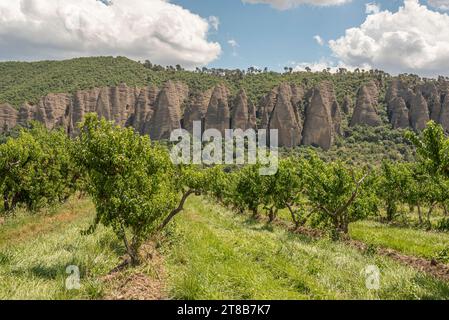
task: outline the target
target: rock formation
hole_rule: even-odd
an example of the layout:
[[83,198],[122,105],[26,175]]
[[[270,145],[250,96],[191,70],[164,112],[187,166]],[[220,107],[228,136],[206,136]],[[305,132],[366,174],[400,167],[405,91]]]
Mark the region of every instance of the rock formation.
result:
[[443,101],[441,106],[441,110],[439,118],[439,122],[442,126],[446,132],[449,132],[449,93],[443,96]]
[[18,111],[8,104],[0,104],[0,132],[4,132],[12,129],[13,128],[17,125],[19,116]]
[[229,105],[230,91],[224,84],[220,84],[214,88],[208,107],[205,117],[205,129],[216,129],[221,132],[223,137],[225,133],[225,129],[230,129],[230,110]]
[[440,124],[449,132],[449,112],[446,99],[448,83],[444,81],[432,82],[427,81],[419,83],[415,85],[408,84],[400,79],[394,79],[390,84],[385,99],[387,105],[387,109],[390,121],[394,128],[405,128],[409,127],[418,131],[424,129],[428,121],[432,120]]
[[342,106],[342,112],[343,110],[344,114],[349,115],[352,111],[353,106],[353,102],[351,98],[349,96],[345,96]]
[[339,107],[335,97],[333,86],[331,83],[326,81],[322,83],[313,89],[310,103],[307,106],[305,112],[305,118],[302,144],[307,145],[318,146],[326,150],[332,146],[335,136],[339,133],[335,130],[339,128],[340,114]]
[[350,126],[364,125],[371,126],[379,126],[382,122],[377,112],[377,107],[379,96],[378,88],[374,81],[372,81],[362,87],[358,90],[356,104],[351,121]]
[[204,92],[195,92],[190,98],[184,113],[183,127],[191,133],[193,133],[193,125],[194,121],[204,121],[205,116],[211,99],[213,89],[209,89]]
[[429,113],[428,105],[422,94],[419,92],[415,93],[411,93],[409,98],[410,104],[409,114],[410,124],[413,129],[417,131],[422,130],[426,127],[427,122],[430,120]]
[[255,108],[251,101],[248,98],[244,89],[239,91],[232,104],[231,128],[236,129],[241,129],[244,131],[248,129],[255,129],[256,125],[256,121]]
[[150,120],[150,137],[154,140],[169,139],[172,131],[181,128],[182,112],[182,106],[188,95],[188,87],[181,83],[170,81],[168,81],[159,93],[154,109],[154,113]]
[[302,124],[302,120],[298,112],[298,105],[302,100],[304,96],[304,90],[299,86],[282,83],[263,98],[260,103],[261,123],[261,129],[278,130],[278,145],[285,147],[292,147],[300,145],[301,141]]
[[409,111],[403,98],[401,97],[396,97],[391,100],[390,105],[390,121],[394,129],[403,128],[408,128],[410,124],[409,121]]
[[[337,135],[342,135],[342,124],[344,118],[352,113],[351,126],[360,124],[375,126],[382,124],[378,112],[379,90],[373,80],[358,90],[355,107],[349,94],[343,97],[342,111],[337,101],[333,85],[330,81],[321,82],[313,88],[307,89],[294,84],[284,83],[279,84],[262,97],[257,105],[253,103],[244,89],[232,92],[225,84],[219,84],[204,91],[190,90],[183,82],[169,81],[160,87],[151,85],[141,88],[129,87],[124,84],[78,91],[72,94],[63,93],[49,94],[43,97],[35,104],[25,103],[18,110],[7,104],[0,104],[0,133],[11,129],[17,125],[23,125],[32,120],[40,121],[48,128],[63,127],[68,134],[75,135],[77,131],[77,125],[87,113],[93,112],[121,126],[127,126],[156,140],[168,139],[174,129],[183,128],[192,133],[194,121],[200,121],[202,131],[213,128],[224,134],[225,129],[278,129],[278,146],[293,147],[301,144],[330,149]],[[396,77],[389,84],[385,97],[388,117],[393,128],[411,128],[421,131],[430,119],[440,123],[449,133],[449,83],[443,80],[414,82],[417,84],[409,84]]]

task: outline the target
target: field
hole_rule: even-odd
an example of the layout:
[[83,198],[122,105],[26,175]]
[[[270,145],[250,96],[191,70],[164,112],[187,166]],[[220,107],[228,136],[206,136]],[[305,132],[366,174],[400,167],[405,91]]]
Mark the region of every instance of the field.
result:
[[0,145],[0,190],[3,197],[0,210],[0,299],[294,299],[449,299],[449,220],[447,215],[449,178],[449,141],[441,127],[431,122],[421,135],[407,134],[416,147],[417,158],[413,162],[386,161],[371,167],[351,164],[338,159],[324,159],[311,150],[303,154],[281,156],[274,175],[262,175],[259,163],[240,166],[205,166],[173,164],[167,147],[91,114],[83,121],[81,135],[73,140],[60,131],[50,131],[38,125],[23,130]]
[[[164,239],[154,239],[158,248],[153,251],[152,258],[137,267],[110,273],[120,262],[125,251],[123,246],[114,234],[106,228],[100,227],[91,235],[80,234],[90,225],[94,216],[94,208],[90,200],[73,198],[67,203],[49,212],[44,211],[31,218],[25,214],[6,220],[0,228],[0,299],[93,299],[154,297],[169,299],[449,299],[449,284],[408,266],[400,264],[387,257],[359,251],[341,242],[336,243],[327,239],[312,239],[304,235],[294,234],[279,226],[267,224],[233,212],[202,197],[193,197],[188,201],[185,211],[177,217],[167,230]],[[370,222],[360,222],[351,226],[351,231],[356,239],[361,232],[367,235],[365,239],[369,244],[372,233],[384,236],[377,237],[382,245],[398,248],[395,239],[415,245],[407,253],[428,256],[448,243],[448,234],[431,234],[432,241],[416,232],[404,232],[399,228],[377,225]],[[376,265],[381,270],[380,290],[369,290],[366,286],[365,267]],[[66,267],[71,265],[78,266],[80,273],[80,290],[66,290],[65,283],[67,278]],[[121,285],[131,282],[132,286]],[[384,235],[389,234],[393,240]]]

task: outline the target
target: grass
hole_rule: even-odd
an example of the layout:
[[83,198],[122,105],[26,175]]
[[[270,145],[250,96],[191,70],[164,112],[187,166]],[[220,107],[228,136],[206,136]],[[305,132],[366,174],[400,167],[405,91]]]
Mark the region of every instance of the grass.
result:
[[[284,229],[265,225],[229,211],[200,197],[193,197],[188,202],[186,208],[169,227],[161,247],[166,283],[172,298],[177,299],[449,299],[449,285],[384,257],[362,253],[342,243],[336,243],[326,240],[312,240],[306,237],[290,233]],[[22,213],[0,226],[0,299],[99,299],[110,296],[114,283],[104,282],[104,276],[119,263],[124,251],[121,243],[110,229],[99,227],[92,235],[80,235],[91,224],[94,214],[94,207],[88,199],[73,200],[52,211],[32,216]],[[377,266],[381,270],[380,290],[367,290],[365,268],[371,265]],[[67,290],[65,285],[67,277],[66,268],[71,265],[79,267],[81,290]],[[138,268],[127,270],[123,275],[124,279],[142,273],[150,277],[154,270],[145,265]]]
[[[300,235],[294,235],[285,230],[249,220],[244,216],[239,216],[223,208],[200,198],[192,198],[188,203],[186,211],[177,218],[170,244],[164,245],[171,295],[177,299],[445,299],[449,298],[449,285],[408,267],[400,265],[388,258],[375,255],[365,255],[341,243],[334,243],[327,240],[312,240]],[[365,283],[365,269],[371,265],[377,266],[381,272],[380,290],[367,290]]]
[[374,221],[359,221],[350,225],[350,234],[353,239],[359,240],[372,245],[395,249],[405,254],[431,259],[436,257],[441,250],[449,248],[449,234],[441,232],[431,232],[420,229],[405,228],[390,226]]
[[[76,204],[67,204],[63,206],[53,216],[43,215],[31,217],[19,216],[18,220],[7,221],[5,225],[0,228],[0,288],[0,300],[5,299],[90,299],[101,298],[105,289],[100,277],[119,264],[119,256],[123,254],[122,247],[113,232],[100,226],[94,234],[86,236],[81,235],[81,231],[85,230],[92,222],[94,211],[92,203],[88,200],[77,200]],[[81,290],[66,290],[65,281],[71,275],[66,272],[66,268],[71,265],[79,267]]]

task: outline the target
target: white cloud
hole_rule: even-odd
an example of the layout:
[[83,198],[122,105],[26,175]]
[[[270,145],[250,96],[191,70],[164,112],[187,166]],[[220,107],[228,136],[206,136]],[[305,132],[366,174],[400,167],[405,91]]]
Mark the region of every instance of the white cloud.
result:
[[393,73],[400,73],[404,72],[420,74],[424,76],[433,76],[443,73],[449,74],[449,16],[429,9],[425,5],[421,5],[418,0],[404,0],[404,6],[399,8],[398,12],[383,11],[367,16],[366,20],[360,27],[348,29],[343,37],[329,42],[331,48],[335,57],[347,65],[356,66],[369,66]]
[[322,36],[316,35],[313,37],[316,42],[321,46],[325,45],[324,44],[324,40],[320,37]]
[[328,6],[340,5],[348,3],[353,0],[242,0],[244,3],[257,4],[257,3],[268,4],[277,9],[282,10],[290,9],[302,5]]
[[210,16],[208,19],[209,22],[213,29],[216,31],[218,30],[220,23],[220,21],[218,17],[214,16]]
[[239,46],[238,42],[234,39],[229,39],[227,43],[229,44],[232,49],[232,54],[233,56],[237,56],[237,49]]
[[439,9],[444,10],[449,10],[449,0],[428,0],[428,3],[432,6]]
[[[292,62],[293,67],[294,66],[293,70],[296,72],[301,71],[308,71],[305,69],[309,68],[311,72],[320,72],[326,69],[328,69],[331,73],[335,73],[336,72],[341,68],[348,69],[346,70],[353,71],[355,68],[345,65],[341,62],[337,63],[324,59],[322,59],[316,62]],[[370,68],[365,68],[365,70],[366,70]]]
[[228,44],[233,48],[235,48],[239,46],[239,45],[236,40],[232,39],[230,39],[229,41],[228,39]]
[[368,14],[375,14],[379,13],[381,8],[380,6],[381,5],[374,2],[370,2],[365,4],[365,13]]
[[96,0],[0,0],[0,60],[17,59],[21,60],[58,59],[80,56],[101,55],[122,55],[139,60],[149,59],[154,62],[165,65],[181,64],[187,67],[205,65],[218,57],[221,51],[220,44],[208,41],[207,34],[210,26],[207,20],[165,0],[114,0],[108,5]]

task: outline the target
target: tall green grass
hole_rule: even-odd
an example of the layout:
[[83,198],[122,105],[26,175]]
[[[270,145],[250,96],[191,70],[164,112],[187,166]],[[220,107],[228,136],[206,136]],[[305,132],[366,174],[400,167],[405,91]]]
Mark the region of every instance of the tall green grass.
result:
[[[117,238],[110,230],[100,227],[91,235],[84,236],[80,233],[89,226],[93,219],[94,209],[90,201],[84,199],[76,205],[73,219],[55,220],[37,216],[33,217],[40,223],[23,234],[19,231],[28,228],[34,222],[25,217],[21,218],[19,222],[8,222],[3,233],[3,245],[0,244],[0,299],[90,299],[101,298],[104,292],[104,284],[101,280],[101,276],[106,274],[120,262],[119,256],[123,254],[123,249]],[[66,268],[72,265],[78,267],[80,272],[80,290],[67,290],[65,283],[70,274],[66,274]],[[64,214],[64,210],[71,210],[68,205],[64,205],[60,210],[59,214]],[[26,235],[18,241],[7,237]],[[38,232],[33,234],[32,230],[37,228]],[[55,225],[45,226],[49,223]]]
[[[177,218],[170,244],[165,246],[170,287],[172,296],[177,299],[445,299],[449,298],[449,285],[384,257],[373,255],[365,255],[347,245],[326,240],[312,240],[300,235],[290,233],[284,229],[249,220],[244,216],[237,215],[217,205],[209,203],[200,198],[193,198],[188,202],[187,210]],[[379,290],[367,290],[366,285],[365,267],[376,265],[381,271]]]
[[449,248],[449,233],[424,231],[423,229],[415,229],[390,226],[378,222],[370,221],[359,221],[350,225],[350,234],[353,239],[359,240],[371,245],[379,246],[397,250],[405,254],[431,259],[436,257],[441,250]]

